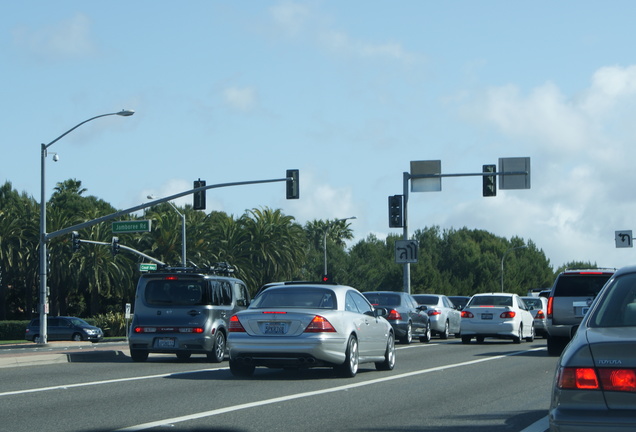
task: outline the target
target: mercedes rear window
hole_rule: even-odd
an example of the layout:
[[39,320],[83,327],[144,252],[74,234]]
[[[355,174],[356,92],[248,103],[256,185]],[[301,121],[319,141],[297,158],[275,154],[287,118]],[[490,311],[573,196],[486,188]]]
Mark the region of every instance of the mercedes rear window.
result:
[[333,291],[328,289],[306,289],[295,287],[293,288],[271,288],[262,292],[262,294],[255,298],[249,308],[251,309],[260,308],[299,308],[322,309],[337,309],[336,297]]

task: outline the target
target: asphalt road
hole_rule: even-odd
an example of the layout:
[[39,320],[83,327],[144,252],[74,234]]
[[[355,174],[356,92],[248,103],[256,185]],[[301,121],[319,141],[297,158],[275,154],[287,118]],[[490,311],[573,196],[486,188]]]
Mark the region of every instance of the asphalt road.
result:
[[257,431],[427,431],[448,432],[458,430],[484,432],[512,431],[539,432],[547,429],[546,418],[556,358],[548,357],[543,339],[521,344],[487,339],[486,343],[463,345],[458,339],[434,340],[429,344],[398,345],[396,369],[380,372],[365,364],[354,379],[339,378],[329,369],[290,371],[258,368],[252,379],[235,379],[227,368],[227,361],[217,365],[206,362],[204,356],[194,356],[187,362],[179,362],[175,356],[153,355],[144,363],[131,362],[125,344],[51,344],[47,347],[0,347],[0,432],[44,430],[48,432],[133,430],[246,432]]

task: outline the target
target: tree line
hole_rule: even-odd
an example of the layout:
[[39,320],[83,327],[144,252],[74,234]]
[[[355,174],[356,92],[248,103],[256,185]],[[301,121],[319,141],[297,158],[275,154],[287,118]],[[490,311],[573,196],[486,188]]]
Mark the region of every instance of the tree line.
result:
[[[278,209],[254,208],[237,217],[216,211],[206,213],[187,206],[178,209],[185,217],[188,262],[201,267],[225,261],[236,268],[236,276],[246,281],[253,294],[264,283],[287,280],[319,281],[324,269],[324,244],[326,235],[328,270],[336,282],[353,286],[363,291],[380,290],[401,290],[403,286],[403,265],[395,263],[395,242],[402,237],[392,233],[384,240],[371,235],[347,248],[347,241],[354,238],[349,222],[338,220],[313,220],[301,225]],[[551,286],[556,273],[543,251],[531,241],[519,237],[503,238],[482,230],[462,228],[443,229],[433,226],[415,230],[411,238],[419,242],[419,262],[411,264],[411,289],[413,293],[434,293],[450,295],[471,295],[477,292],[496,292],[501,290],[501,259],[509,249],[527,246],[505,255],[504,291],[525,294],[530,289]],[[71,236],[59,236],[49,242],[49,304],[51,314],[89,317],[107,313],[120,313],[126,303],[133,302],[142,257],[124,250],[114,256],[109,246],[84,243],[73,253]],[[25,193],[16,192],[9,181],[0,190],[0,320],[28,319],[39,314],[39,203]],[[126,220],[152,220],[152,232],[117,234],[120,243],[173,266],[181,266],[181,217],[168,202],[150,208],[142,215],[129,215]],[[52,232],[117,212],[110,204],[94,196],[86,196],[80,180],[70,179],[57,184],[47,206],[47,229]],[[110,223],[101,223],[79,231],[80,238],[110,244],[113,236]]]

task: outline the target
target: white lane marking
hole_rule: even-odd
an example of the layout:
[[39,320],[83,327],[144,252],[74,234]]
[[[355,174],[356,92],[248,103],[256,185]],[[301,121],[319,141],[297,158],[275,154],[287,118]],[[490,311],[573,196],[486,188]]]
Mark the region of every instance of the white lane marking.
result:
[[259,401],[223,408],[167,419],[132,426],[116,430],[115,432],[128,432],[139,431],[156,427],[167,426],[182,422],[204,418],[235,411],[303,398],[347,390],[410,377],[464,366],[472,365],[526,353],[546,349],[542,347],[528,350],[520,351],[508,354],[474,360],[426,369],[360,382],[321,390],[300,393]]
[[47,387],[22,390],[5,392],[0,392],[0,397],[5,396],[41,392],[55,390],[66,389],[90,386],[123,382],[168,377],[201,372],[223,370],[228,369],[228,367],[219,367],[221,368],[199,369],[191,371],[152,375],[139,377],[135,377],[107,380],[73,384],[69,384]]

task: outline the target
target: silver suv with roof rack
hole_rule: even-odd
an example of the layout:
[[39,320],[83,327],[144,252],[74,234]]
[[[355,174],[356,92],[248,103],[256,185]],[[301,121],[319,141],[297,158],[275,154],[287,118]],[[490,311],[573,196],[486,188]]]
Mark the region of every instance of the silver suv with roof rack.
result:
[[205,354],[210,362],[223,362],[226,351],[228,320],[232,315],[248,306],[250,301],[249,292],[244,282],[232,276],[235,268],[225,263],[220,263],[212,267],[200,268],[166,267],[141,275],[136,290],[133,319],[129,337],[129,345],[131,357],[134,361],[145,361],[150,353],[176,354],[178,359],[183,360],[190,358],[192,354]]
[[608,280],[612,277],[616,269],[598,268],[596,269],[567,269],[558,275],[550,291],[547,309],[547,327],[548,335],[547,346],[549,355],[559,356],[572,337],[578,326],[589,309],[594,299]]

